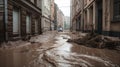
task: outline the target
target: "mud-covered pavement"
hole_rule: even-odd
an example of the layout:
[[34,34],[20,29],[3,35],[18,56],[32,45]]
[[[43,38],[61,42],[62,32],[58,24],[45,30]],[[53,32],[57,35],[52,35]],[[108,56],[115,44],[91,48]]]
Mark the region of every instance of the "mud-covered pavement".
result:
[[26,45],[13,48],[9,48],[5,49],[5,48],[0,49],[0,67],[120,67],[120,53],[119,51],[104,49],[100,49],[87,47],[80,45],[78,45],[73,43],[69,43],[66,41],[72,37],[66,34],[69,34],[67,33],[47,33],[40,36],[33,37],[29,42],[25,42]]

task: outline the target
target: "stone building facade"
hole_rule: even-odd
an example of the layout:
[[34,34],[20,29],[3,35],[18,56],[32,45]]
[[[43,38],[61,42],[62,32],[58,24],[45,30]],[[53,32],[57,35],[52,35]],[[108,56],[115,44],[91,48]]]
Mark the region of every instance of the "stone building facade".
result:
[[[72,0],[73,1],[72,4],[72,9],[71,7],[72,11],[72,23],[75,23],[71,25],[73,25],[77,24],[77,21],[75,17],[77,17],[77,15],[82,16],[80,17],[84,17],[80,19],[84,21],[79,21],[78,19],[78,21],[80,24],[80,31],[87,32],[91,32],[89,31],[93,30],[97,33],[109,36],[113,36],[120,37],[120,22],[119,24],[120,20],[120,8],[119,3],[120,5],[120,0],[78,0],[81,1],[82,1],[82,5],[74,3],[78,1],[77,0],[76,1]],[[79,5],[80,8],[81,5],[81,10],[83,15],[75,14],[73,13],[78,13],[79,11],[77,10],[78,12],[73,11],[77,9],[79,8],[76,5]],[[75,27],[74,25],[73,27]],[[78,27],[77,25],[76,27]]]
[[80,31],[80,30],[82,26],[81,22],[83,21],[83,1],[85,0],[75,0],[77,1],[71,0],[71,23],[72,21],[71,25],[71,29],[74,31]]
[[40,34],[41,34],[41,0],[0,0],[0,22],[1,20],[0,25],[0,41],[4,41],[7,40],[5,41],[11,40],[24,39],[29,36]]
[[5,9],[3,0],[0,0],[0,41],[4,41],[5,39],[5,27],[4,24],[5,26],[4,20],[5,22],[4,17],[4,7]]
[[65,30],[69,30],[70,28],[70,17],[69,16],[65,16],[64,28]]
[[60,27],[64,28],[64,20],[65,18],[63,12],[59,9],[58,8],[57,15],[57,23],[58,29]]
[[57,26],[58,28],[57,23],[57,15],[58,7],[56,3],[54,3],[54,30],[57,30]]
[[51,26],[51,0],[42,0],[42,30],[43,32],[48,31],[50,30]]
[[55,18],[54,20],[55,15],[55,11],[54,7],[55,9],[54,0],[51,0],[51,30],[54,30],[54,22]]

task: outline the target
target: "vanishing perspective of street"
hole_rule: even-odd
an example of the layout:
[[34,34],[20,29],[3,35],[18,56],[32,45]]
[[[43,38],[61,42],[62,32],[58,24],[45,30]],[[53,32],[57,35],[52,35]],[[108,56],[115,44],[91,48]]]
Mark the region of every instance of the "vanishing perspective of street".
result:
[[0,0],[0,67],[120,67],[120,0]]

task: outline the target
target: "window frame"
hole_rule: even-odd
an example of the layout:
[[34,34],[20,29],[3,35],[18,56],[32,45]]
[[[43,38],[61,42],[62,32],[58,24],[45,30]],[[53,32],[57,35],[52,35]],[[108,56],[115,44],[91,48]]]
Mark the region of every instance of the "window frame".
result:
[[18,34],[19,35],[21,30],[20,27],[21,29],[20,25],[21,19],[20,13],[20,9],[14,6],[13,8],[13,15],[14,13],[14,11],[18,12],[18,31],[15,31],[14,27],[15,29],[14,24],[15,23],[14,21],[15,17],[14,19],[14,14],[12,17],[13,19],[13,34]]
[[[31,16],[28,12],[26,16],[26,32],[28,34],[32,33],[31,32]],[[28,21],[27,22],[27,17],[29,17]],[[28,22],[30,24],[27,25]],[[29,27],[29,32],[28,30]]]

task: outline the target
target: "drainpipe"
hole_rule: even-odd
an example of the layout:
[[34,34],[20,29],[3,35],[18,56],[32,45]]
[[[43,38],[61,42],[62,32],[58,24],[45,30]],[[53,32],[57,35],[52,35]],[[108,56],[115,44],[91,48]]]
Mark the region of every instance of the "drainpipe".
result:
[[83,31],[82,32],[86,31],[85,30],[85,26],[84,28],[85,24],[84,19],[84,0],[82,0],[82,6],[83,4],[82,9],[82,14],[83,12],[82,17],[83,15],[82,19],[83,25],[83,29],[82,27]]
[[52,26],[52,20],[51,22],[52,18],[51,20],[52,12],[51,13],[52,4],[51,0],[50,1],[50,18],[49,16],[50,20],[50,31],[52,31],[51,24]]
[[4,0],[4,26],[5,34],[4,32],[5,36],[5,41],[8,41],[8,34],[7,29],[8,17],[8,9],[7,11],[8,5],[7,4],[8,0]]

